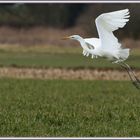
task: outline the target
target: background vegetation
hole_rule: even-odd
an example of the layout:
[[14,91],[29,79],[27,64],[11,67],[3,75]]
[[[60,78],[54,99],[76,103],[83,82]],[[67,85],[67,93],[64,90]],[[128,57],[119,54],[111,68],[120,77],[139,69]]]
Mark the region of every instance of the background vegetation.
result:
[[96,28],[94,25],[94,21],[97,16],[102,13],[105,12],[124,9],[125,8],[129,8],[130,10],[131,16],[129,24],[124,29],[119,31],[119,35],[126,36],[124,37],[129,36],[135,38],[139,38],[140,31],[139,27],[140,23],[139,12],[139,4],[122,4],[124,3],[119,4],[119,3],[115,4],[109,3],[111,4],[107,4],[103,3],[105,4],[1,4],[0,7],[0,25],[23,28],[24,27],[43,26],[57,28],[67,28],[75,26],[79,26],[85,29],[87,33],[91,34],[96,33]]

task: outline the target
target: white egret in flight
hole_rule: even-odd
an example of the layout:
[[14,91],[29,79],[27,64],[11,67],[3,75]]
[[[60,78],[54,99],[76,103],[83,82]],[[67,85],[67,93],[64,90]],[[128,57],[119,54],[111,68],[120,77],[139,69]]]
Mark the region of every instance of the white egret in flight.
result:
[[128,57],[129,55],[129,49],[127,48],[122,48],[122,46],[118,41],[118,39],[114,36],[113,31],[114,31],[120,28],[123,28],[129,20],[130,15],[129,14],[129,9],[123,9],[125,10],[113,11],[115,12],[104,13],[98,16],[95,21],[99,37],[100,38],[83,38],[78,35],[73,35],[62,39],[70,39],[79,41],[80,44],[83,49],[83,55],[85,56],[89,56],[90,54],[92,58],[104,57],[108,58],[113,63],[119,64],[122,67],[126,69],[128,73],[130,78],[135,86],[138,88],[140,88],[140,81],[132,70],[129,65],[124,62]]

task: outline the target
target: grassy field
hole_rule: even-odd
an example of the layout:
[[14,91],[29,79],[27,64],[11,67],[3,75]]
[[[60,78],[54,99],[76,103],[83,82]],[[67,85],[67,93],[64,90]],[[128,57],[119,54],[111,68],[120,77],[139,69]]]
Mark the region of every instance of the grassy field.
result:
[[[132,85],[130,81],[99,81],[77,80],[42,80],[32,79],[0,78],[0,136],[51,136],[49,137],[56,136],[99,136],[101,137],[106,136],[110,137],[111,136],[140,136],[140,92]],[[107,69],[120,68],[116,65],[114,65],[107,61],[102,59],[93,59],[84,57],[81,53],[82,51],[80,47],[73,48],[57,47],[52,46],[46,47],[44,46],[40,47],[4,46],[0,46],[0,67],[11,66],[15,67],[42,68],[71,68],[75,69],[82,68],[97,68],[102,69],[109,68]],[[132,51],[130,58],[127,61],[130,65],[140,70],[139,59],[140,61],[140,49]]]
[[[7,66],[22,67],[26,67],[45,68],[49,67],[60,68],[85,68],[119,68],[118,66],[111,63],[104,59],[92,59],[89,57],[85,57],[82,55],[82,51],[80,47],[76,47],[76,49],[71,47],[52,47],[54,46],[46,47],[20,47],[12,46],[10,47],[0,47],[0,66]],[[132,67],[139,69],[140,67],[139,63],[140,55],[140,49],[138,49],[132,51],[131,55],[127,61]]]
[[90,136],[116,136],[140,136],[140,92],[132,86],[130,82],[120,81],[92,81],[70,80],[33,80],[25,79],[27,80],[9,79],[0,79],[0,136]]

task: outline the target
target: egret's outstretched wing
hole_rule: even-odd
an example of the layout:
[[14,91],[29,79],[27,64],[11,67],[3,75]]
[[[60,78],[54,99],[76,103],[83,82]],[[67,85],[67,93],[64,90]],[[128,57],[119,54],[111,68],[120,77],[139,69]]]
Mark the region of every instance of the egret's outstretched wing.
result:
[[92,48],[90,49],[94,49],[100,46],[101,44],[100,39],[98,38],[86,38],[84,39],[87,44],[90,44],[88,45]]
[[123,28],[125,25],[129,20],[128,18],[130,17],[129,14],[129,10],[127,9],[123,10],[121,10],[108,13],[101,14],[101,15],[97,17],[95,21],[97,28],[99,36],[100,40],[101,38],[101,43],[104,48],[101,49],[112,49],[110,50],[119,49],[117,48],[121,46],[121,45],[118,41],[118,39],[113,35],[113,31],[117,30],[119,28]]

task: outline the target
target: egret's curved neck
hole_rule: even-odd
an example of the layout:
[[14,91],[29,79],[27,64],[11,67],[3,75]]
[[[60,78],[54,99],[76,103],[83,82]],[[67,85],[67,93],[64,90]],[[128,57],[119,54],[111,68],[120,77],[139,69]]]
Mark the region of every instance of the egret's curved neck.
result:
[[80,42],[81,46],[84,48],[86,46],[87,46],[83,38],[79,36],[79,37],[75,39]]

